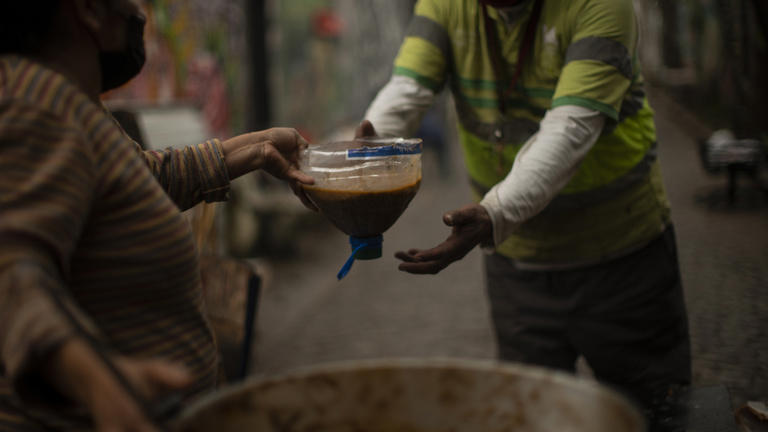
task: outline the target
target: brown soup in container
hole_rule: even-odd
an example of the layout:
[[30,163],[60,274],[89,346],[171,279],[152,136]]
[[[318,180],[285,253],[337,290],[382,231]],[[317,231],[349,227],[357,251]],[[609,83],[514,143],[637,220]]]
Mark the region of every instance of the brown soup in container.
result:
[[[421,181],[421,139],[412,139],[393,138],[389,139],[367,139],[333,143],[308,147],[302,156],[301,169],[316,180],[313,186],[303,186],[306,195],[335,226],[349,236],[353,252],[350,259],[373,259],[381,256],[382,234],[392,226],[405,210],[417,192]],[[340,279],[346,273],[340,273]]]
[[336,227],[345,233],[357,237],[370,237],[378,235],[390,228],[405,210],[419,189],[421,179],[411,184],[387,190],[363,191],[329,189],[312,186],[305,186],[304,190],[309,198]]

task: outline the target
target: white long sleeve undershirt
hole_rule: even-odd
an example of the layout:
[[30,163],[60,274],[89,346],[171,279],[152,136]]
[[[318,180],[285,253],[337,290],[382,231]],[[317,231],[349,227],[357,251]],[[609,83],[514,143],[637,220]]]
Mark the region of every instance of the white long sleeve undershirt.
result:
[[480,204],[488,211],[493,223],[495,245],[499,245],[515,231],[519,225],[533,217],[545,208],[570,180],[577,170],[579,165],[601,134],[605,121],[604,115],[595,110],[573,105],[555,107],[548,111],[540,123],[539,132],[530,138],[518,153],[512,168],[506,178],[492,188],[484,197]]
[[[600,135],[605,123],[605,117],[598,111],[574,105],[566,105],[549,110],[540,123],[539,132],[531,137],[520,150],[507,177],[491,189],[480,203],[488,212],[493,224],[494,244],[499,245],[517,229],[519,225],[533,217],[545,208],[574,175],[579,165]],[[417,130],[422,117],[434,101],[436,94],[411,78],[395,75],[379,93],[366,113],[366,119],[370,120],[379,135],[386,136],[410,136]]]
[[412,136],[417,131],[423,116],[435,101],[436,96],[433,91],[421,85],[415,80],[409,77],[396,75],[383,87],[369,107],[365,115],[365,119],[370,120],[379,136],[392,136],[407,137]]

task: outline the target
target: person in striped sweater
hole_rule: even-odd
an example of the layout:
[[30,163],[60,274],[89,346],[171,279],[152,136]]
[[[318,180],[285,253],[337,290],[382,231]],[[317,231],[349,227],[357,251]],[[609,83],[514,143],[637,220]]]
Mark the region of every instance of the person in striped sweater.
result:
[[216,386],[217,360],[214,337],[204,315],[197,257],[190,230],[180,212],[198,203],[226,200],[230,180],[259,168],[297,187],[314,181],[298,169],[299,151],[308,144],[294,129],[278,128],[251,133],[222,141],[215,139],[179,150],[143,151],[121,129],[100,102],[100,93],[125,83],[139,72],[144,62],[143,29],[145,20],[137,0],[29,0],[0,2],[0,430],[51,430],[150,431],[156,428],[145,403],[169,389],[182,392],[186,401]]

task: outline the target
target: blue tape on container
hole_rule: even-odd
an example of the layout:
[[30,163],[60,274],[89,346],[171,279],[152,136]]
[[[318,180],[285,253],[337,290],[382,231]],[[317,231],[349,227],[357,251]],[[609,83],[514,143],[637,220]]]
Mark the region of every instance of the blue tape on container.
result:
[[391,146],[373,147],[366,147],[347,150],[347,159],[365,159],[385,157],[399,155],[407,155],[420,154],[422,151],[420,145],[396,144]]
[[360,251],[367,248],[380,249],[383,242],[383,235],[378,235],[379,236],[361,238],[353,236],[349,236],[350,244],[352,247],[352,252],[348,259],[337,274],[337,279],[340,280],[346,276],[354,263],[356,254]]

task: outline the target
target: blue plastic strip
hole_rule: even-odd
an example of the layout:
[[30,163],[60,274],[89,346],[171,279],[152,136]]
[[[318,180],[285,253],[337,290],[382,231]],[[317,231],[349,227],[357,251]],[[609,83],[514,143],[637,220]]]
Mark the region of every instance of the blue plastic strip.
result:
[[368,147],[352,149],[347,149],[347,158],[350,159],[367,158],[384,157],[398,155],[406,155],[421,154],[421,145],[396,145],[398,144],[390,146],[374,147]]
[[380,236],[362,238],[351,236],[349,237],[351,245],[353,249],[348,259],[337,274],[337,279],[340,280],[346,276],[350,270],[355,260],[356,253],[362,249],[369,247],[381,247],[383,240],[383,235],[378,235]]

